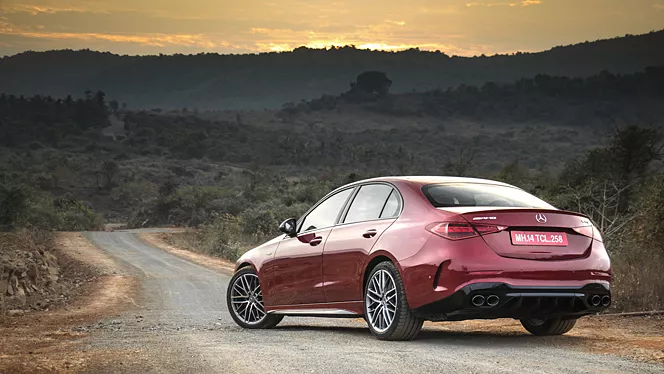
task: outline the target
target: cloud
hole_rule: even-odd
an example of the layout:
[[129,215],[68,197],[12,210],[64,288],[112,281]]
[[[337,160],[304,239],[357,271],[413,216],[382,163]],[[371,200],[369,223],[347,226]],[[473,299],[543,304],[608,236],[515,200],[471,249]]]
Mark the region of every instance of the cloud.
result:
[[[302,46],[310,48],[326,48],[353,45],[361,49],[396,51],[414,48],[433,51],[439,50],[449,54],[466,56],[471,55],[491,54],[495,52],[490,46],[470,44],[462,40],[465,36],[456,34],[444,35],[421,35],[416,32],[412,34],[401,32],[402,27],[388,22],[383,24],[362,26],[350,31],[342,33],[323,33],[310,30],[295,31],[290,29],[255,28],[250,31],[258,38],[254,43],[255,51],[287,51]],[[460,40],[458,45],[440,42],[447,39]],[[389,29],[395,31],[390,34]]]
[[539,5],[543,2],[539,0],[525,0],[521,2],[522,7],[523,6],[538,5]]
[[0,34],[40,39],[55,40],[76,40],[89,42],[97,40],[119,43],[129,43],[138,44],[143,46],[160,47],[172,46],[195,47],[205,49],[212,49],[220,47],[231,47],[229,43],[221,41],[214,41],[204,35],[170,34],[142,34],[138,35],[122,34],[86,33],[56,32],[48,32],[42,31],[43,27],[36,26],[37,31],[17,29],[16,27],[0,20]]
[[[301,46],[312,48],[325,48],[352,45],[364,49],[396,51],[417,48],[424,50],[439,50],[449,54],[468,56],[469,55],[492,54],[499,51],[486,45],[477,45],[459,33],[442,33],[416,27],[416,22],[407,22],[398,18],[392,18],[374,23],[356,25],[346,22],[330,22],[325,25],[292,23],[286,27],[273,27],[271,22],[266,22],[264,26],[250,27],[246,25],[235,25],[227,30],[202,28],[183,27],[163,33],[157,28],[136,27],[128,28],[129,22],[124,22],[124,29],[95,28],[90,26],[103,24],[101,19],[88,20],[89,27],[63,28],[55,22],[42,23],[32,19],[30,23],[11,23],[11,15],[4,17],[0,14],[0,41],[4,43],[11,42],[15,48],[8,48],[5,53],[16,50],[18,43],[37,50],[61,48],[94,48],[122,53],[140,53],[153,52],[170,53],[188,51],[234,53],[277,51],[288,51]],[[130,19],[125,15],[124,20]]]
[[405,26],[406,24],[406,22],[404,21],[393,21],[389,20],[385,22],[394,25],[401,26]]
[[0,7],[0,11],[6,14],[17,13],[27,13],[31,15],[46,14],[53,14],[65,12],[73,12],[82,13],[86,12],[93,13],[108,13],[107,11],[101,10],[93,10],[76,7],[54,7],[48,6],[26,5],[14,5],[10,6]]
[[519,7],[525,7],[533,5],[538,5],[542,4],[542,0],[523,0],[518,2],[476,2],[468,3],[464,6],[469,7],[496,7],[500,6]]
[[27,14],[32,16],[47,15],[53,15],[69,13],[88,14],[88,15],[99,14],[110,15],[124,13],[134,13],[139,14],[144,17],[159,17],[172,20],[208,20],[217,19],[212,15],[203,13],[194,15],[179,13],[167,10],[150,7],[131,6],[126,4],[119,4],[100,2],[93,2],[85,3],[85,6],[75,5],[64,4],[56,6],[51,5],[11,4],[2,5],[0,0],[0,14]]

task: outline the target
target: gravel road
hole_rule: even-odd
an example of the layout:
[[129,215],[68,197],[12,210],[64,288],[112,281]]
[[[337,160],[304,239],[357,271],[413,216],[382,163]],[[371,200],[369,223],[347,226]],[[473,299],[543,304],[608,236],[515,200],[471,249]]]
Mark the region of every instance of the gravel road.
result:
[[465,333],[446,331],[441,324],[427,324],[418,340],[409,342],[384,342],[374,339],[362,320],[348,319],[285,318],[274,330],[244,330],[233,324],[225,304],[225,290],[230,277],[192,263],[144,243],[132,232],[86,232],[87,237],[138,276],[142,282],[142,294],[136,300],[138,307],[117,318],[82,328],[93,330],[87,348],[118,353],[118,360],[105,365],[90,367],[91,372],[112,372],[281,373],[457,373],[664,373],[664,365],[641,363],[609,355],[587,353],[579,349],[572,349],[574,336],[536,338],[529,335],[493,334],[480,331]]

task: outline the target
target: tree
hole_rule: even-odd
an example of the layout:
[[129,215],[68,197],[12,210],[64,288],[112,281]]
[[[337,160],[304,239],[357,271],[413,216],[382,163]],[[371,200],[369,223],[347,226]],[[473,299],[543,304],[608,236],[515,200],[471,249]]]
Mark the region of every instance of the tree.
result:
[[[119,174],[120,170],[118,165],[113,161],[104,161],[98,173],[98,178],[100,175],[103,179],[103,183],[102,187],[106,189],[112,188],[115,184],[115,177]],[[99,186],[99,179],[98,184]]]
[[471,170],[473,166],[474,159],[476,155],[476,148],[462,148],[457,151],[455,155],[451,154],[450,152],[446,152],[447,160],[445,164],[445,173],[449,175],[458,176],[463,177],[468,175]]
[[582,213],[590,218],[602,234],[607,248],[611,249],[624,239],[625,229],[634,218],[633,214],[621,208],[621,198],[625,191],[631,186],[620,186],[609,181],[590,180],[582,186],[574,187],[568,186],[562,190],[561,196],[568,195],[570,204],[568,209]]
[[386,96],[393,82],[387,77],[386,73],[378,71],[367,71],[357,76],[355,84],[351,84],[351,91],[355,90],[359,90],[381,96]]
[[664,146],[661,130],[651,128],[644,128],[636,126],[629,126],[625,128],[615,130],[611,139],[607,145],[589,151],[585,157],[568,165],[563,173],[562,183],[574,188],[582,187],[592,184],[608,182],[615,185],[619,194],[619,209],[622,213],[627,210],[634,199],[634,187],[641,183],[647,174],[654,160],[661,159]]
[[0,231],[7,229],[11,229],[16,221],[24,212],[27,208],[28,202],[28,196],[24,187],[8,184],[0,184]]

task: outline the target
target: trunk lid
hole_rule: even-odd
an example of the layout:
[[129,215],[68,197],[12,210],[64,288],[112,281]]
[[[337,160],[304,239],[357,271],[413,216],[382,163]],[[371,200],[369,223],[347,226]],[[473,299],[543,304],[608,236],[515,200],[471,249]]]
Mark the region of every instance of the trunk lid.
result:
[[482,235],[484,241],[497,254],[504,257],[537,260],[564,260],[585,257],[592,246],[592,238],[579,233],[573,228],[586,227],[592,227],[590,220],[584,216],[576,213],[565,211],[548,209],[516,208],[466,207],[454,207],[443,210],[457,213],[472,225],[494,225],[504,227],[501,231]]

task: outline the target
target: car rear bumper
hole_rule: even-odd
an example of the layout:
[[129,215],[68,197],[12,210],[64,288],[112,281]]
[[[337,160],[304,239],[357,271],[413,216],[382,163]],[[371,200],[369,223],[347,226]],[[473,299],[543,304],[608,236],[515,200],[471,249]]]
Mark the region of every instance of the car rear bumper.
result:
[[545,261],[502,257],[487,246],[481,238],[475,238],[453,242],[433,235],[416,255],[398,261],[410,309],[417,309],[452,297],[481,284],[503,284],[514,289],[548,288],[573,289],[583,289],[593,284],[598,284],[608,291],[612,277],[610,262],[602,243],[594,241],[586,256],[578,259]]
[[455,321],[471,319],[513,318],[520,319],[538,318],[542,319],[555,318],[577,318],[582,316],[599,312],[609,307],[611,302],[611,294],[609,285],[605,283],[591,283],[581,287],[555,286],[516,286],[505,283],[489,283],[471,283],[446,298],[420,307],[413,310],[416,315],[427,320],[436,321]]

